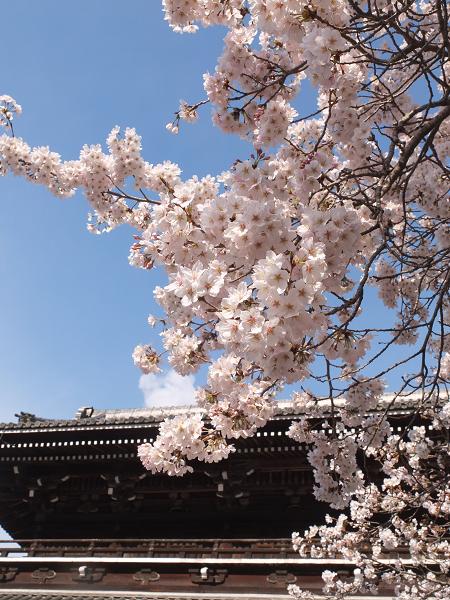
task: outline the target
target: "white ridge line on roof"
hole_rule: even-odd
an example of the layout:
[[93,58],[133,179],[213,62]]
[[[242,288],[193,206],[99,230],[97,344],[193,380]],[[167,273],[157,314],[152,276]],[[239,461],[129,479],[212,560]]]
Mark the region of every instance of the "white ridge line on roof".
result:
[[[146,428],[150,426],[156,426],[164,419],[171,416],[182,414],[205,413],[205,410],[200,407],[191,405],[176,407],[159,407],[148,409],[144,408],[130,409],[106,409],[95,411],[90,418],[48,419],[49,424],[44,427],[34,426],[28,426],[19,427],[15,424],[10,428],[1,430],[3,434],[10,433],[38,433],[77,431],[88,431],[94,429],[113,429]],[[285,418],[298,418],[305,414],[296,412],[288,413],[282,411],[295,406],[291,400],[276,400],[280,412],[274,414],[271,420],[281,420]],[[112,420],[123,418],[144,418],[153,416],[153,420],[145,423],[113,423]],[[396,403],[407,403],[421,398],[421,393],[412,393],[406,396],[397,396]],[[396,393],[385,393],[379,401],[380,408],[389,404],[394,397]],[[392,414],[400,414],[408,408],[398,404],[392,408]],[[318,399],[319,404],[324,408],[330,404],[328,398]],[[73,422],[77,424],[60,427],[56,424],[61,421]],[[106,422],[102,424],[96,423],[82,422],[91,420],[102,419]],[[335,399],[335,405],[340,407],[344,402],[344,398]]]

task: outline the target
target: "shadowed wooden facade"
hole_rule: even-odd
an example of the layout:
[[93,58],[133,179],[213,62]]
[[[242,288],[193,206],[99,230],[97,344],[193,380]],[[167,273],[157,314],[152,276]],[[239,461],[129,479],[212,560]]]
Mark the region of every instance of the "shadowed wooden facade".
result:
[[[53,589],[61,595],[85,590],[91,594],[128,592],[155,597],[192,597],[213,598],[212,592],[242,598],[285,595],[287,583],[296,583],[319,593],[321,585],[320,571],[328,567],[351,573],[352,565],[339,558],[322,561],[303,559],[293,552],[290,542],[291,532],[322,522],[327,508],[312,496],[313,477],[306,458],[306,448],[287,437],[286,432],[294,416],[290,404],[280,404],[278,414],[253,438],[237,440],[237,450],[227,461],[216,464],[196,464],[194,473],[181,478],[150,474],[143,469],[137,457],[137,444],[155,439],[159,421],[182,410],[97,411],[82,408],[72,420],[48,420],[25,414],[20,415],[18,423],[2,425],[0,447],[0,522],[19,543],[15,548],[3,546],[0,553],[0,599],[6,600],[6,592],[18,600],[32,590],[47,598]],[[392,414],[393,425],[401,428],[408,411],[406,407]]]

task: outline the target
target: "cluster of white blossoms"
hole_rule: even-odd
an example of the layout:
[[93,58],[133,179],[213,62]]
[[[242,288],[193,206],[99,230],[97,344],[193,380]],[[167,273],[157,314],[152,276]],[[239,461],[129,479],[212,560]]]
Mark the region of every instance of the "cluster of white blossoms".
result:
[[[153,292],[165,316],[150,319],[149,325],[161,328],[161,349],[139,344],[133,353],[134,362],[145,374],[159,371],[163,353],[176,372],[186,376],[208,364],[207,384],[196,395],[205,415],[164,421],[158,439],[139,448],[140,459],[150,471],[181,475],[192,470],[191,461],[216,461],[232,452],[234,439],[252,435],[273,415],[274,399],[286,383],[301,385],[305,392],[294,396],[293,403],[301,414],[288,433],[306,447],[315,474],[315,496],[340,510],[352,506],[352,519],[321,528],[304,538],[322,537],[311,552],[336,551],[357,562],[354,581],[343,581],[334,573],[323,573],[326,593],[343,594],[375,589],[381,579],[389,580],[402,600],[443,597],[442,577],[428,573],[416,586],[409,571],[377,567],[375,555],[360,560],[358,545],[371,538],[375,549],[405,544],[406,525],[416,527],[404,511],[426,510],[430,524],[417,524],[412,555],[441,560],[440,519],[448,504],[447,489],[425,488],[427,468],[442,458],[441,439],[449,422],[450,318],[450,218],[448,157],[450,146],[449,64],[441,3],[423,1],[358,3],[348,0],[163,0],[165,18],[176,31],[194,32],[199,26],[222,25],[227,31],[215,72],[204,74],[205,99],[192,104],[182,101],[168,129],[177,134],[181,122],[194,122],[202,105],[211,104],[213,123],[224,131],[238,134],[252,145],[251,154],[216,177],[182,179],[180,167],[168,161],[154,165],[143,159],[140,136],[132,129],[112,129],[105,151],[100,145],[82,147],[78,160],[64,161],[47,147],[32,148],[12,130],[11,119],[21,108],[8,96],[0,96],[0,124],[6,128],[0,139],[0,174],[12,173],[48,187],[56,196],[67,197],[82,188],[90,204],[89,229],[96,234],[127,223],[137,230],[129,258],[131,264],[142,269],[164,268],[168,283]],[[420,391],[409,430],[400,435],[391,428],[388,415],[401,399]],[[379,412],[385,376],[400,371],[403,377],[399,394]],[[364,461],[380,464],[381,491],[368,480]],[[375,319],[369,285],[377,290],[386,320]],[[368,529],[371,517],[386,512],[393,515],[389,525]],[[315,89],[317,106],[308,116],[303,99]],[[295,588],[292,594],[306,599],[307,593]],[[421,426],[432,423],[433,435]]]
[[[424,426],[412,428],[406,441],[400,435],[391,435],[386,444],[379,448],[375,454],[380,463],[385,477],[381,489],[373,484],[362,487],[352,496],[349,516],[343,514],[335,520],[327,516],[327,524],[312,527],[302,535],[293,533],[293,545],[303,557],[309,556],[319,558],[342,556],[356,565],[353,578],[340,578],[337,572],[325,571],[322,575],[324,582],[324,592],[339,600],[343,600],[352,594],[375,594],[391,586],[399,599],[410,600],[414,597],[446,600],[450,593],[448,575],[450,568],[450,541],[448,537],[448,522],[450,514],[450,489],[435,485],[439,480],[439,470],[448,468],[448,445],[433,444]],[[291,586],[290,592],[297,600],[309,598],[298,586]],[[449,427],[437,419],[434,424],[437,430]]]
[[155,473],[162,471],[170,475],[180,476],[193,471],[192,466],[187,462],[200,457],[206,462],[216,462],[228,457],[229,453],[234,451],[234,447],[226,443],[222,436],[218,431],[204,435],[203,421],[199,414],[190,416],[180,415],[164,422],[161,427],[160,435],[154,444],[143,444],[139,447],[138,452],[143,464],[150,470]]
[[20,115],[22,111],[21,107],[11,96],[7,95],[0,95],[0,126],[7,128],[12,129],[12,121],[15,114]]
[[[315,486],[314,493],[318,500],[326,502],[334,509],[344,509],[357,493],[361,493],[365,486],[364,474],[358,463],[358,453],[364,452],[367,457],[374,457],[392,433],[392,429],[384,413],[374,413],[381,400],[384,388],[382,380],[372,380],[367,382],[361,381],[347,392],[347,397],[334,406],[335,415],[331,415],[331,407],[305,393],[295,393],[292,400],[295,411],[303,416],[295,420],[288,431],[288,435],[299,443],[308,445],[308,460],[314,471]],[[329,434],[329,426],[333,426],[333,435]]]
[[160,371],[159,364],[159,357],[157,353],[148,345],[137,345],[133,353],[133,360],[136,366],[140,368],[143,373],[146,374],[156,373]]

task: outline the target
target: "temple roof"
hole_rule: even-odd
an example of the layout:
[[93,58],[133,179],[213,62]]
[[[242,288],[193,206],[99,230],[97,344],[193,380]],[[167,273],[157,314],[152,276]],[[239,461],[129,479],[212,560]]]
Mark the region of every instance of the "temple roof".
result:
[[[64,419],[46,418],[23,412],[16,415],[19,420],[15,423],[0,423],[0,430],[4,433],[14,430],[46,430],[50,429],[107,428],[136,425],[147,426],[156,426],[168,417],[183,414],[205,413],[203,409],[190,405],[181,406],[142,408],[108,409],[97,409],[93,407],[81,407],[77,412],[74,418]],[[385,394],[379,404],[377,410],[389,410],[391,414],[401,413],[409,410],[421,399],[421,394],[412,394],[395,398],[395,394]],[[272,419],[276,420],[285,419],[294,419],[303,416],[290,401],[277,401],[275,413]],[[325,399],[320,401],[325,416],[331,406],[329,400]],[[335,400],[335,406],[342,405],[343,400]]]

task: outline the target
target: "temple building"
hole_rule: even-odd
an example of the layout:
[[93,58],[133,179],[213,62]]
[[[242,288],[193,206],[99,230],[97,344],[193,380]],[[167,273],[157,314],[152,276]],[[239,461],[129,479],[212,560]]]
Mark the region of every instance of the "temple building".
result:
[[[291,549],[291,533],[322,522],[329,507],[314,500],[312,472],[306,458],[306,448],[287,437],[286,432],[296,415],[289,403],[280,403],[276,415],[252,438],[238,440],[236,452],[227,460],[216,464],[196,464],[193,473],[180,478],[151,474],[144,470],[137,456],[137,446],[156,437],[159,423],[168,416],[198,410],[194,408],[115,410],[80,409],[74,419],[46,419],[23,413],[18,416],[18,423],[0,424],[0,523],[15,541],[0,543],[0,600],[100,600],[153,598],[158,599],[287,599],[287,584],[295,583],[320,595],[322,571],[327,568],[351,575],[354,566],[341,558],[319,560],[302,558]],[[401,428],[408,416],[408,406],[397,406],[390,416],[394,426]]]

